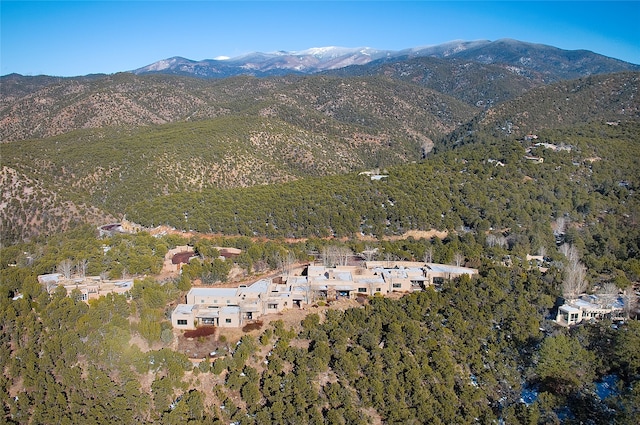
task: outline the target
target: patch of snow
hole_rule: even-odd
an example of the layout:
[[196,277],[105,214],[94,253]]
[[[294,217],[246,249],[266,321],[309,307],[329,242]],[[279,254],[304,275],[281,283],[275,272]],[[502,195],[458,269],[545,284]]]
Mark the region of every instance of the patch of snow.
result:
[[603,400],[610,396],[618,394],[617,385],[619,378],[617,375],[607,375],[603,377],[601,382],[595,382],[596,392],[599,398]]

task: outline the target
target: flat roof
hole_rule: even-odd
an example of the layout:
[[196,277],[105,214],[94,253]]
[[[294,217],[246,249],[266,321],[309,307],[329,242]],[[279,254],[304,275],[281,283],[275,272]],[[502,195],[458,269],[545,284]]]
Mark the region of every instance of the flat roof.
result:
[[199,308],[198,310],[197,308],[196,316],[199,318],[212,318],[219,317],[219,309],[217,308],[212,309],[208,308]]
[[178,304],[173,313],[176,314],[190,315],[195,305],[191,304]]
[[368,276],[370,277],[363,278],[359,278],[355,279],[354,283],[357,284],[382,284],[384,283],[384,279],[380,276]]
[[567,304],[565,304],[560,307],[560,310],[565,311],[569,313],[579,313],[581,310],[577,308],[571,306]]
[[573,303],[576,307],[580,307],[593,309],[597,309],[601,308],[601,306],[581,299],[576,299]]
[[196,296],[215,297],[235,297],[238,291],[238,288],[193,288],[189,291],[188,295]]
[[240,307],[238,306],[225,306],[218,309],[220,310],[220,314],[236,314],[240,312]]
[[265,279],[261,279],[246,287],[242,288],[240,288],[242,293],[266,293],[268,290],[269,286],[271,282],[269,280]]
[[291,284],[293,286],[302,285],[306,285],[308,280],[306,276],[291,276],[287,278],[287,283]]
[[477,270],[469,268],[450,265],[439,264],[429,263],[427,266],[429,269],[435,272],[454,273],[460,274],[477,273]]
[[344,271],[334,271],[333,275],[335,280],[349,281],[353,281],[351,272]]

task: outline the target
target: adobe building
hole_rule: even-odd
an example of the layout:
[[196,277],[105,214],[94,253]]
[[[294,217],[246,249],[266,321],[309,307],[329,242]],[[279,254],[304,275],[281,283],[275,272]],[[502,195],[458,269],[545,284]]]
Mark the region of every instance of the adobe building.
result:
[[290,308],[298,308],[312,303],[319,299],[334,300],[343,298],[354,299],[360,296],[385,295],[394,292],[410,293],[464,275],[474,276],[479,272],[475,269],[430,263],[410,262],[367,262],[366,267],[350,266],[329,267],[310,265],[301,276],[282,276],[272,279],[262,279],[250,285],[241,285],[236,288],[191,288],[186,297],[186,303],[178,305],[172,314],[171,320],[174,328],[187,330],[196,328],[201,325],[213,325],[221,327],[241,327],[267,314],[277,313]]

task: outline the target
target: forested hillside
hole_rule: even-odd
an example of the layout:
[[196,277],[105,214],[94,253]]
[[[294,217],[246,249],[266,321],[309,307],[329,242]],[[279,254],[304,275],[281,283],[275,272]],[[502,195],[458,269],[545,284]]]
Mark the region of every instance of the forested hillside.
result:
[[[458,124],[467,120],[475,113],[475,107],[459,102],[445,94],[403,83],[382,78],[350,79],[345,81],[336,77],[290,77],[270,78],[238,77],[221,80],[203,80],[194,78],[158,75],[138,76],[122,73],[89,79],[85,77],[56,79],[45,85],[36,77],[20,77],[24,84],[3,84],[11,76],[3,77],[0,122],[3,142],[48,137],[80,129],[117,128],[131,128],[186,121],[194,121],[224,116],[243,117],[248,115],[267,117],[328,135],[355,132],[373,135],[392,130],[388,137],[397,137],[400,132],[405,137],[432,138],[448,133]],[[28,90],[23,87],[31,84],[35,88]]]
[[[31,87],[13,88],[14,100],[3,103],[2,118],[2,142],[2,245],[0,249],[0,392],[4,422],[19,424],[78,423],[256,424],[475,423],[538,424],[556,423],[635,424],[640,413],[640,333],[633,285],[640,281],[640,129],[637,72],[586,78],[531,90],[520,97],[485,110],[416,84],[382,77],[341,78],[326,76],[209,81],[160,76],[97,76],[85,80],[35,79]],[[377,260],[411,260],[465,265],[479,269],[478,277],[454,279],[395,299],[364,297],[348,306],[323,299],[289,323],[276,319],[217,338],[214,356],[189,358],[180,347],[187,337],[171,328],[170,313],[192,285],[225,283],[232,267],[245,280],[257,279],[284,268],[284,260],[310,262],[330,248],[355,254],[367,252]],[[552,322],[566,284],[578,275],[586,292],[623,298],[627,323],[605,320],[565,329]],[[107,279],[133,279],[133,288],[125,295],[111,295],[83,303],[78,292],[59,289],[49,295],[37,275],[72,270],[101,282]],[[123,216],[143,226],[169,225],[177,230],[157,237],[145,232],[98,237],[95,224],[118,220]],[[180,274],[158,277],[167,250],[189,243],[198,255]],[[408,231],[442,229],[444,238],[406,237]],[[239,248],[242,253],[233,260],[220,260],[216,246]],[[541,265],[527,260],[529,254],[541,254]],[[208,339],[202,335],[188,342],[201,343]]]
[[539,72],[504,64],[489,64],[480,62],[430,57],[421,57],[402,61],[390,61],[380,60],[372,63],[365,67],[359,66],[353,66],[325,72],[329,75],[346,76],[384,76],[389,78],[414,84],[448,94],[468,104],[484,108],[490,107],[518,96],[531,89],[545,84],[545,75]]
[[437,144],[436,149],[484,140],[490,140],[497,137],[523,138],[527,135],[535,134],[543,129],[556,128],[561,129],[593,122],[639,121],[640,117],[640,101],[638,97],[640,86],[640,73],[617,73],[605,75],[592,76],[558,84],[535,88],[520,96],[477,115],[472,121],[457,129]]
[[[91,272],[125,261],[154,265],[167,249],[186,241],[170,235],[157,239],[145,234],[96,239],[90,228],[49,239],[46,243],[22,244],[2,250],[0,317],[0,363],[5,371],[0,381],[6,423],[35,424],[55,422],[205,424],[323,423],[330,424],[406,423],[492,423],[500,420],[510,424],[577,423],[583,422],[635,424],[640,403],[638,395],[640,329],[637,320],[613,327],[609,320],[572,329],[554,328],[548,320],[564,273],[562,260],[556,251],[549,252],[556,264],[544,274],[517,258],[507,244],[484,245],[482,234],[455,236],[439,239],[372,243],[384,258],[420,257],[427,253],[434,261],[447,261],[453,252],[463,252],[468,259],[476,255],[481,276],[447,281],[436,291],[432,288],[396,300],[373,297],[364,306],[342,310],[321,309],[292,326],[277,320],[236,340],[219,340],[218,352],[227,354],[212,360],[191,360],[179,351],[167,320],[168,303],[179,298],[188,285],[183,278],[159,284],[151,278],[136,279],[131,294],[106,296],[87,304],[58,290],[50,297],[34,277],[65,259],[88,259]],[[210,242],[242,246],[253,259],[276,259],[276,253],[297,252],[301,255],[339,242],[316,239],[290,244],[227,238]],[[511,268],[496,262],[510,253],[515,256]],[[112,247],[106,255],[101,253],[104,246]]]
[[[184,119],[188,110],[192,121],[137,128],[128,127],[122,122],[112,122],[120,126],[79,130],[50,138],[0,144],[2,159],[4,243],[62,230],[78,222],[96,223],[120,218],[133,202],[150,202],[158,196],[221,188],[244,187],[290,181],[311,176],[326,176],[409,163],[422,159],[435,143],[441,147],[505,137],[516,138],[548,128],[561,128],[584,122],[626,121],[638,119],[638,73],[623,73],[578,80],[540,88],[476,115],[479,109],[428,89],[383,78],[296,77],[265,79],[242,77],[218,82],[159,76],[138,77],[124,74],[75,83],[80,94],[66,103],[84,111],[84,100],[107,97],[111,106],[98,116],[115,117],[110,113],[122,96],[145,111],[157,117],[159,105],[172,112],[162,120]],[[441,227],[448,225],[434,213],[430,219],[417,225]],[[64,117],[73,117],[78,124],[95,113],[75,115],[62,107]],[[24,114],[31,119],[44,120],[44,126],[29,124],[29,129],[47,128],[48,118]],[[55,90],[70,90],[75,85],[66,81]],[[41,108],[51,116],[57,108]],[[144,218],[148,223],[169,220]],[[358,222],[349,231],[360,231]],[[136,117],[122,109],[123,116]],[[4,118],[16,121],[11,113]]]
[[[64,99],[68,107],[83,113],[76,113],[60,105],[41,109],[47,116],[31,115],[21,124],[33,131],[64,131],[67,127],[53,127],[48,124],[59,122],[56,110],[71,124],[81,127],[105,125],[99,117],[115,121],[105,128],[78,130],[51,138],[0,144],[3,161],[4,241],[12,241],[67,228],[69,224],[85,217],[90,222],[97,218],[117,217],[133,202],[172,193],[189,192],[218,187],[242,187],[288,181],[307,176],[322,176],[418,160],[432,148],[432,141],[474,116],[474,109],[456,100],[429,90],[378,79],[356,79],[345,81],[327,77],[264,80],[241,78],[216,83],[181,78],[170,84],[171,77],[138,77],[130,75],[117,75],[85,84],[65,82],[58,90],[79,90],[78,96]],[[132,125],[186,119],[190,121],[151,127],[127,128]],[[129,103],[145,113],[133,114],[126,110]],[[133,122],[117,120],[119,116],[134,118]],[[3,124],[3,132],[18,127]],[[40,102],[41,97],[35,95],[28,102]],[[152,108],[166,108],[167,115]],[[4,119],[16,121],[10,113]],[[98,115],[92,107],[103,110]]]

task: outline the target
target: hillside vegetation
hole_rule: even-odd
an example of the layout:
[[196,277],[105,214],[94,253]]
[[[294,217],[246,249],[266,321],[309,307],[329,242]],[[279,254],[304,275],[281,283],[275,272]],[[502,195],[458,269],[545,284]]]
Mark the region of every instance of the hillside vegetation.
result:
[[[186,240],[173,236],[155,238],[146,233],[98,239],[89,228],[33,243],[2,249],[0,316],[0,354],[3,418],[9,424],[35,424],[55,422],[197,424],[327,423],[332,424],[403,423],[492,423],[502,421],[509,424],[594,423],[636,424],[638,409],[640,322],[633,320],[613,326],[611,320],[570,329],[554,327],[548,319],[562,279],[563,264],[558,250],[548,252],[555,261],[546,274],[514,256],[511,268],[498,264],[504,256],[519,253],[504,246],[483,247],[482,234],[451,236],[443,240],[410,240],[376,244],[383,258],[419,257],[427,253],[438,261],[445,261],[458,249],[478,263],[479,277],[446,280],[436,291],[432,288],[395,299],[372,296],[361,306],[332,309],[314,307],[304,319],[293,322],[274,319],[268,326],[258,325],[229,340],[218,339],[215,359],[191,359],[178,350],[182,332],[172,332],[167,318],[172,303],[184,296],[184,278],[158,283],[152,278],[136,279],[129,295],[109,295],[86,304],[73,292],[69,298],[61,288],[49,296],[35,276],[54,267],[60,259],[86,259],[92,273],[103,267],[127,267],[141,274],[153,273],[167,249]],[[273,242],[255,243],[248,238],[224,238],[209,243],[241,244],[250,258],[277,258],[277,253],[304,252],[336,242],[317,239],[287,245]],[[628,275],[639,278],[640,268]]]
[[[567,128],[582,122],[625,122],[638,120],[638,73],[619,73],[544,86],[478,115],[478,109],[434,91],[382,78],[299,77],[264,79],[241,77],[223,81],[205,81],[163,76],[139,77],[123,74],[107,78],[111,81],[123,80],[114,86],[101,77],[91,83],[126,88],[137,95],[134,82],[174,81],[199,87],[217,100],[210,105],[221,114],[213,118],[137,128],[112,127],[78,130],[51,138],[0,144],[2,158],[3,242],[7,243],[68,228],[73,223],[118,220],[125,211],[149,225],[168,223],[184,228],[184,215],[194,211],[189,226],[204,231],[215,229],[234,233],[291,235],[401,232],[404,228],[454,228],[461,224],[499,225],[500,220],[481,220],[448,213],[452,204],[469,202],[446,197],[451,191],[440,187],[449,171],[460,167],[455,158],[474,157],[486,160],[513,156],[512,167],[523,161],[521,148],[495,141],[505,136],[510,140],[549,128]],[[255,201],[229,208],[252,216],[234,227],[224,223],[237,213],[217,212],[226,219],[213,218],[215,209],[223,207],[213,200],[210,212],[199,212],[206,204],[189,202],[193,195],[211,201],[208,190],[245,187],[286,182],[309,177],[336,176],[316,183],[300,182],[299,193],[257,206]],[[409,192],[403,195],[379,195],[375,182],[361,183],[367,178],[338,177],[346,173],[420,161],[436,142],[436,149],[480,142],[496,145],[493,150],[442,157],[442,167],[431,157],[423,167],[426,174],[416,179],[426,187],[413,193],[403,179],[408,167],[391,172],[390,180]],[[434,203],[443,207],[415,211],[384,222],[387,213],[371,213],[362,219],[360,209],[378,210],[387,199],[418,199],[430,206],[438,196],[447,198]],[[288,202],[305,205],[310,212],[307,224],[288,224],[288,216],[268,225],[262,208],[276,211]],[[341,204],[346,209],[345,218],[331,220],[350,223],[346,226],[327,223],[321,205],[336,215]],[[326,187],[348,191],[336,207]],[[515,183],[506,172],[498,192],[505,195]],[[225,193],[224,197],[250,199],[243,191],[233,195]],[[176,200],[153,199],[176,193]],[[310,192],[327,198],[309,200]],[[147,211],[155,201],[153,217]]]
[[[474,114],[474,109],[441,93],[407,84],[376,78],[343,80],[333,77],[289,77],[262,79],[250,77],[239,77],[222,80],[203,80],[192,78],[157,75],[141,76],[123,73],[93,79],[79,78],[56,80],[52,83],[24,93],[19,91],[16,84],[3,85],[0,125],[3,142],[53,136],[79,129],[112,127],[130,128],[184,121],[192,121],[227,116],[266,116],[327,134],[360,132],[377,134],[392,129],[391,137],[416,137],[431,138],[447,133]],[[26,84],[36,77],[22,77]]]
[[421,57],[402,61],[388,61],[382,60],[374,62],[365,67],[359,66],[352,66],[333,71],[328,71],[327,74],[341,76],[384,76],[392,79],[430,88],[439,92],[448,94],[468,104],[480,107],[487,108],[520,95],[533,88],[546,84],[544,74],[526,69],[505,64],[491,64],[453,59],[445,59],[430,57]]
[[[28,87],[10,87],[2,104],[0,294],[0,399],[3,421],[12,424],[84,423],[165,424],[358,424],[377,423],[490,424],[609,423],[635,425],[640,411],[640,331],[636,292],[640,276],[640,128],[637,73],[619,73],[539,87],[489,108],[469,104],[481,91],[462,101],[412,81],[377,76],[365,77],[305,76],[262,79],[243,77],[214,81],[161,76],[96,76],[83,80],[34,78]],[[452,279],[401,297],[360,296],[358,301],[326,300],[223,335],[193,338],[191,344],[215,343],[215,354],[190,358],[179,347],[186,335],[170,326],[169,315],[192,285],[213,285],[227,280],[231,269],[248,280],[261,278],[295,261],[308,263],[329,252],[369,253],[374,260],[408,260],[457,264],[478,268],[478,276]],[[624,303],[625,322],[587,320],[570,329],[551,322],[567,286],[577,280],[581,289]],[[51,294],[37,281],[38,274],[75,271],[75,276],[134,280],[130,292],[83,302],[77,289],[68,293],[61,285]],[[100,237],[94,224],[117,221],[123,217],[145,226],[167,225],[177,229],[156,237],[145,231]],[[189,243],[200,256],[173,276],[159,275],[168,250]],[[445,230],[443,238],[404,237],[412,230]],[[234,260],[220,260],[218,245],[242,250]],[[497,84],[486,99],[501,99]],[[278,320],[291,312],[300,313],[296,320]],[[527,259],[539,253],[542,268]]]

